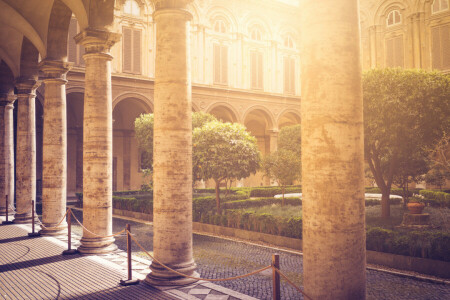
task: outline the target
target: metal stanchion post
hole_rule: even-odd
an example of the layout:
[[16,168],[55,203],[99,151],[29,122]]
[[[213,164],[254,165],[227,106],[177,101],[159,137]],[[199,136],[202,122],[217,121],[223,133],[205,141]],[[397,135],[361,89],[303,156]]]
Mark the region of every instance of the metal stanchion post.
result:
[[280,276],[279,274],[275,269],[279,270],[279,254],[273,254],[272,258],[273,276],[273,299],[275,300],[279,300],[281,299],[280,282]]
[[130,224],[126,224],[127,244],[127,252],[128,272],[128,280],[120,280],[120,285],[124,286],[133,285],[139,284],[139,280],[132,280],[132,272],[131,247],[131,242],[130,229]]
[[27,236],[31,237],[35,237],[40,236],[40,233],[36,232],[35,231],[35,201],[33,200],[31,200],[32,210],[32,232],[27,234],[29,235]]
[[75,249],[71,249],[71,217],[72,211],[69,209],[67,213],[68,231],[68,249],[63,251],[62,254],[65,255],[72,255],[77,253],[79,252]]
[[10,208],[9,201],[9,195],[6,195],[6,220],[2,222],[2,225],[6,225],[14,223],[11,221],[9,221],[9,206]]

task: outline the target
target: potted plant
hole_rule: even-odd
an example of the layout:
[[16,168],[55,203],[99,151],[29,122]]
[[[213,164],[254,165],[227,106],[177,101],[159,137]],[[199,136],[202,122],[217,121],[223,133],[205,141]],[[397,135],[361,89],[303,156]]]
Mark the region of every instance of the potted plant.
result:
[[413,196],[410,200],[407,206],[408,209],[410,214],[422,214],[423,208],[424,210],[425,204],[423,203],[423,199],[419,198],[420,197]]

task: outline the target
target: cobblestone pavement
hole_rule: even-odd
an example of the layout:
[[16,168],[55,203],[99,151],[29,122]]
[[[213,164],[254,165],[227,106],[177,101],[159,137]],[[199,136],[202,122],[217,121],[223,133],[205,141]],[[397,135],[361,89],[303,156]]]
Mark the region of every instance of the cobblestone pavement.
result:
[[[244,274],[271,264],[271,255],[277,251],[280,255],[281,271],[302,288],[302,259],[300,255],[259,246],[209,236],[194,234],[194,256],[200,275],[204,278],[224,278]],[[383,272],[372,270],[367,270],[367,299],[403,299],[407,300],[416,299],[434,299],[439,300],[450,299],[450,285],[440,284],[398,276]],[[217,284],[259,299],[272,299],[271,270],[267,270],[265,274],[248,277],[238,280],[215,282]],[[137,240],[151,253],[153,246],[153,234],[151,225],[125,220],[118,218],[114,218],[113,225],[113,232],[117,232],[123,229],[126,223],[130,223],[132,233],[136,235]],[[282,299],[303,299],[300,293],[284,281],[282,287]],[[118,237],[116,243],[120,249],[126,249],[126,242],[125,237]],[[133,253],[147,258],[136,245],[133,245]],[[74,232],[81,235],[81,228],[74,227]],[[76,215],[81,218],[81,211],[77,211]]]

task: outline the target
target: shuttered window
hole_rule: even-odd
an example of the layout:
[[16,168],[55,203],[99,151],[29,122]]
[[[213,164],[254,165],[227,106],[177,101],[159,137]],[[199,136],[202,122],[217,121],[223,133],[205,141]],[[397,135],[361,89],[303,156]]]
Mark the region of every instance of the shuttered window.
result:
[[141,74],[141,30],[125,27],[123,27],[123,34],[122,38],[123,48],[123,72],[128,73]]
[[432,65],[433,69],[444,70],[450,70],[450,23],[445,25],[432,28]]
[[85,63],[83,57],[85,50],[83,46],[79,45],[76,44],[74,38],[80,31],[78,23],[76,19],[72,18],[69,25],[67,53],[69,61],[74,63],[75,66],[85,66]]
[[284,92],[290,94],[295,94],[295,59],[291,57],[284,57]]
[[228,46],[224,45],[216,44],[214,44],[213,49],[213,60],[214,83],[217,84],[227,85],[228,83]]
[[404,55],[403,36],[397,36],[397,37],[386,39],[386,66],[389,67],[404,67]]
[[251,68],[251,88],[256,89],[263,89],[263,55],[261,52],[257,51],[251,51],[250,54],[251,62],[250,60]]

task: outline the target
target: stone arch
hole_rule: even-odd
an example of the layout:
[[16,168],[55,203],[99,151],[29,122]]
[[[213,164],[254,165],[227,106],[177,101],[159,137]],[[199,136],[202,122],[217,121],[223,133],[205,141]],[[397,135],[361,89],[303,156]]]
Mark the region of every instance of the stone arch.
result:
[[285,109],[285,110],[281,112],[277,120],[277,125],[278,129],[280,129],[286,126],[296,125],[301,123],[301,119],[300,114],[297,110],[291,109]]
[[117,105],[122,101],[128,99],[135,99],[140,107],[141,105],[142,109],[148,113],[153,112],[154,108],[152,100],[148,98],[144,95],[140,93],[132,92],[133,93],[127,92],[122,94],[121,94],[114,99],[113,102],[113,106],[112,104],[113,110],[114,110]]
[[34,46],[39,52],[42,57],[46,57],[46,48],[43,40],[39,34],[33,26],[18,12],[13,8],[4,2],[0,0],[0,22],[4,26],[8,26],[13,28],[24,35]]
[[201,17],[199,13],[199,9],[197,4],[193,1],[194,2],[189,3],[187,9],[188,7],[188,11],[192,14],[192,24],[199,24],[201,21]]
[[72,11],[60,0],[56,0],[53,4],[49,22],[47,40],[47,58],[51,60],[63,61],[67,60],[67,46],[68,32],[70,20],[72,15]]
[[192,112],[197,112],[201,111],[200,107],[193,101],[192,102]]
[[239,115],[235,108],[229,104],[225,102],[217,102],[219,103],[214,103],[214,104],[207,108],[206,112],[213,115],[220,120],[233,123],[240,122]]
[[265,107],[260,105],[255,105],[257,106],[252,106],[245,111],[242,118],[242,119],[244,123],[250,114],[254,113],[258,113],[262,116],[264,117],[268,130],[276,130],[275,125],[276,123],[273,115],[272,112]]

